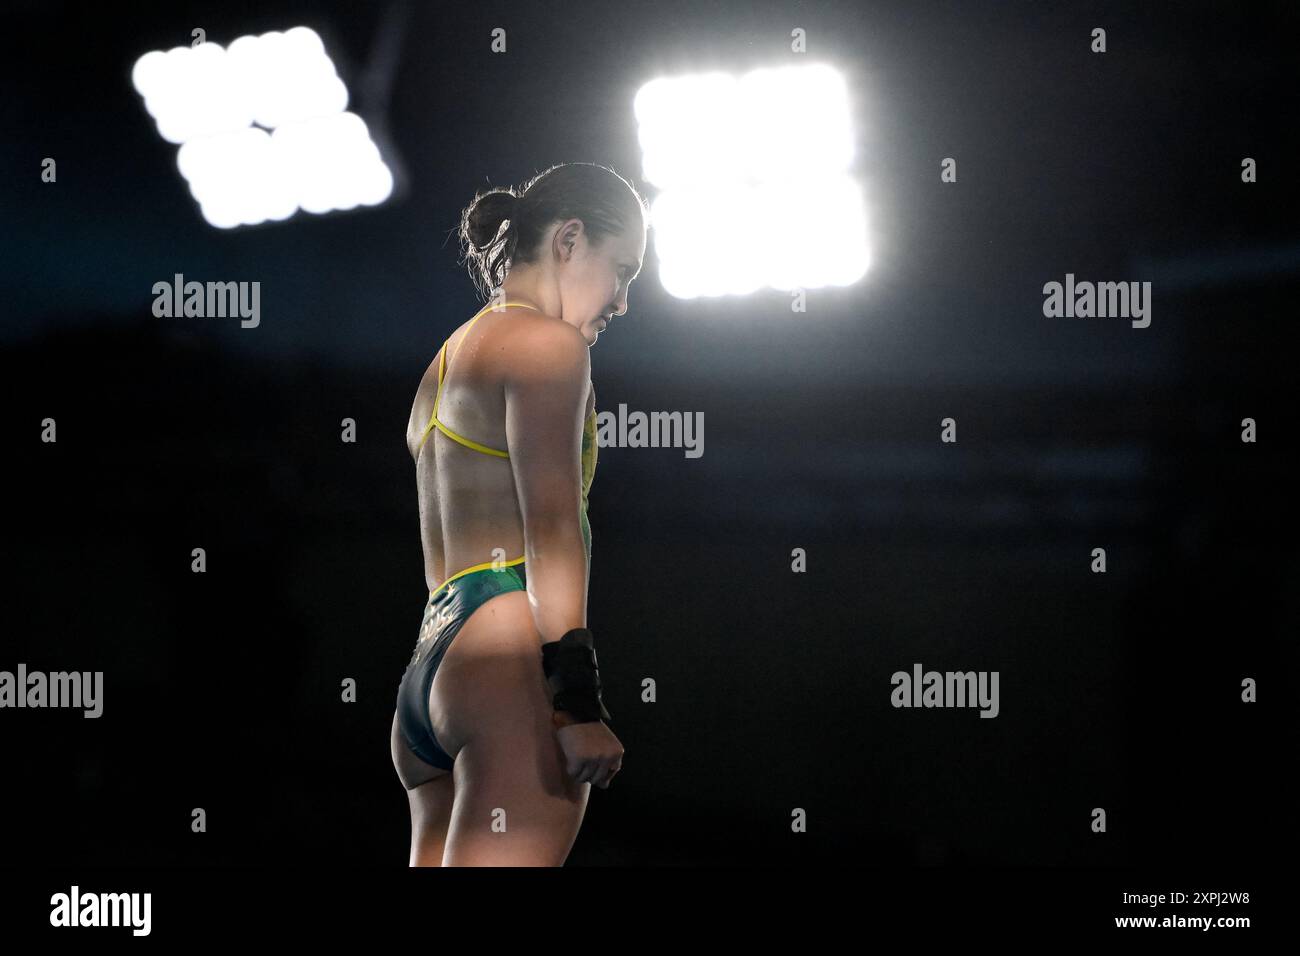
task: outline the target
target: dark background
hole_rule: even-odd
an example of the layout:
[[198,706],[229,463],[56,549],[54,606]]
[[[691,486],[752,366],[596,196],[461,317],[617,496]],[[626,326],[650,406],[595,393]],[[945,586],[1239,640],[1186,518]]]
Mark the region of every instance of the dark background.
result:
[[[450,232],[477,188],[514,184],[558,161],[608,163],[642,187],[631,98],[642,82],[664,73],[791,62],[789,30],[806,28],[811,59],[834,63],[849,79],[875,264],[855,287],[810,292],[807,314],[792,314],[785,293],[679,302],[658,287],[654,235],[628,310],[592,352],[598,407],[704,412],[706,450],[602,448],[590,509],[594,538],[590,616],[626,765],[610,791],[594,791],[570,864],[1255,864],[1289,855],[1295,817],[1279,813],[1282,766],[1293,760],[1298,564],[1293,496],[1295,294],[1300,285],[1294,4],[691,3],[529,4],[8,4],[3,24],[3,364],[9,573],[0,669],[105,671],[105,712],[3,710],[5,862],[173,864],[320,862],[402,865],[408,853],[409,811],[387,751],[393,703],[426,600],[405,423],[417,383],[444,337],[479,307]],[[304,23],[317,30],[403,183],[384,207],[225,232],[204,223],[128,76],[141,53],[187,43],[195,26],[216,42]],[[931,670],[1000,670],[1001,714],[890,708],[890,675],[917,662]],[[1041,286],[1070,272],[1081,280],[1153,282],[1152,323],[1043,317]],[[262,321],[153,318],[151,285],[179,271],[188,279],[262,282]],[[939,443],[939,420],[957,418],[959,444]],[[940,160],[958,159],[958,184],[939,182]],[[509,53],[488,52],[495,26],[508,29]],[[1107,548],[1109,573],[1089,572],[1092,548]],[[207,549],[209,573],[190,573],[191,548]],[[343,417],[359,422],[358,444],[338,441]],[[1260,703],[1239,701],[1246,676],[1260,681]],[[1239,441],[1241,418],[1259,421],[1258,443]],[[792,548],[808,549],[808,574],[790,572]],[[1107,28],[1108,53],[1089,52],[1094,26]],[[39,442],[44,417],[58,420],[58,444]],[[1090,832],[1091,808],[1107,809],[1108,833]],[[192,808],[207,809],[208,833],[190,833]],[[42,158],[58,160],[57,184],[40,182]],[[794,807],[807,809],[808,833],[789,832]],[[1258,183],[1240,182],[1244,156],[1258,161]],[[339,702],[344,678],[359,682],[359,702]],[[658,681],[657,704],[638,699],[645,676]]]

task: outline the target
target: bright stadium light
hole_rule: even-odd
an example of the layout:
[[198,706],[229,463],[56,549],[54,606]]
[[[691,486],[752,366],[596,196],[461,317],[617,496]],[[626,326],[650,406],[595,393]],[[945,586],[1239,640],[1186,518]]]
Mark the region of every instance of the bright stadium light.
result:
[[315,214],[382,203],[392,194],[393,178],[361,117],[347,111],[348,93],[318,35],[306,26],[239,38],[226,48],[214,43],[146,53],[133,65],[132,81],[164,140],[180,145],[176,162],[207,222],[222,229],[286,219],[299,210]]
[[[849,173],[854,154],[848,95],[842,75],[826,65],[758,69],[740,77],[717,73],[650,80],[638,92],[634,101],[645,178],[661,191],[650,207],[661,279],[668,293],[681,298],[744,294],[763,288],[789,289],[850,285],[866,273],[870,259],[862,189]],[[719,225],[725,229],[726,241],[717,241]]]

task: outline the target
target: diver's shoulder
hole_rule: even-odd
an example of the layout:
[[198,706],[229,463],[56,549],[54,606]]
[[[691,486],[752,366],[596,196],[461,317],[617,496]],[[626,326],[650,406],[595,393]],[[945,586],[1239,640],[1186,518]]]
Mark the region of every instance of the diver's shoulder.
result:
[[557,317],[538,311],[531,311],[526,314],[521,313],[516,320],[500,330],[500,355],[508,369],[512,367],[534,367],[541,365],[557,369],[588,369],[590,359],[588,342],[577,328]]

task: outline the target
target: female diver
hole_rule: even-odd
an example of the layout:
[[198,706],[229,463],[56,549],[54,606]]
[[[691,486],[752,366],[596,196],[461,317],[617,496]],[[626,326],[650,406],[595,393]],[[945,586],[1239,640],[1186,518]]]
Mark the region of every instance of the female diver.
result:
[[597,451],[589,349],[614,316],[626,313],[628,289],[644,259],[649,207],[631,184],[605,166],[577,163],[553,166],[518,189],[481,192],[463,214],[459,230],[476,286],[493,301],[448,337],[419,384],[407,430],[407,445],[415,463],[426,583],[431,590],[414,653],[400,682],[391,734],[391,757],[409,799],[412,821],[411,865],[562,865],[574,844],[593,783],[605,789],[621,767],[624,748],[607,725],[592,635],[585,627],[591,541],[586,511]]

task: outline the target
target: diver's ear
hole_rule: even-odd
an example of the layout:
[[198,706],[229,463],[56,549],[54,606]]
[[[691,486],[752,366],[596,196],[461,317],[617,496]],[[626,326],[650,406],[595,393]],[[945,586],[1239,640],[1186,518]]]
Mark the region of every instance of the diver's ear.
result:
[[566,221],[558,227],[555,234],[554,243],[555,252],[560,261],[565,262],[570,261],[575,253],[578,237],[584,233],[584,225],[582,220],[574,218]]

